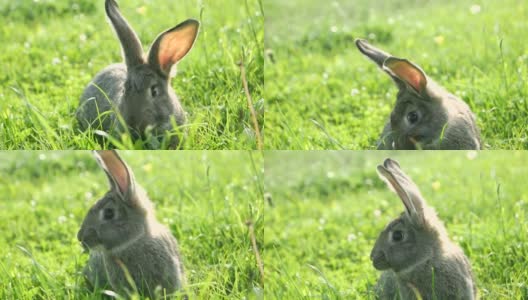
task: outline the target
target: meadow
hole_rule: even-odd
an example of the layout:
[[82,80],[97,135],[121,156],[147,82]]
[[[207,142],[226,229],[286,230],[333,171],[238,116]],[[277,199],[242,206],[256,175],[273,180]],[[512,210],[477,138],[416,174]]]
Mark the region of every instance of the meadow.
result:
[[[134,143],[126,136],[99,144],[96,138],[100,134],[92,130],[85,133],[80,133],[75,114],[82,91],[97,73],[111,63],[122,62],[120,45],[106,18],[103,1],[79,0],[24,0],[20,1],[0,0],[0,37],[3,47],[0,58],[0,149],[35,149],[39,150],[115,148],[122,149],[144,149],[145,143]],[[189,18],[199,19],[201,23],[200,33],[193,49],[178,65],[178,75],[172,80],[172,85],[188,115],[188,122],[182,129],[187,132],[183,149],[257,149],[257,140],[243,84],[240,65],[244,66],[249,90],[259,123],[262,128],[264,111],[263,88],[263,60],[264,14],[261,0],[202,0],[156,1],[133,0],[129,1],[118,1],[121,10],[139,36],[146,51],[159,33]]]
[[265,188],[267,201],[266,206],[264,257],[266,264],[266,299],[374,299],[373,288],[380,273],[372,265],[369,255],[379,234],[389,222],[399,215],[404,209],[400,199],[390,191],[376,173],[376,168],[387,156],[397,160],[405,172],[415,181],[429,205],[433,206],[446,226],[451,239],[461,246],[471,262],[476,279],[480,299],[528,299],[528,188],[525,183],[528,175],[528,153],[507,151],[469,152],[445,152],[425,153],[364,151],[360,152],[308,151],[302,153],[290,151],[270,151],[265,153]]
[[477,116],[477,123],[481,130],[484,149],[528,149],[528,44],[525,37],[528,30],[528,3],[521,0],[463,0],[455,1],[433,0],[394,1],[372,0],[338,0],[326,2],[311,0],[295,0],[289,1],[265,0],[265,63],[266,99],[266,149],[374,149],[396,99],[397,89],[391,79],[358,51],[354,43],[355,38],[366,38],[374,45],[398,57],[409,59],[418,65],[434,80],[467,103]]
[[[158,220],[168,226],[179,242],[186,272],[190,299],[262,299],[263,291],[262,278],[258,270],[247,221],[252,221],[258,248],[263,246],[263,169],[262,154],[254,152],[217,151],[213,152],[195,151],[174,152],[146,151],[121,151],[121,156],[133,170],[137,182],[145,188],[155,205]],[[75,236],[89,208],[108,191],[108,183],[103,171],[98,166],[89,151],[71,151],[31,152],[9,151],[0,154],[0,229],[0,299],[102,299],[103,290],[91,292],[86,287],[81,272],[88,257]]]

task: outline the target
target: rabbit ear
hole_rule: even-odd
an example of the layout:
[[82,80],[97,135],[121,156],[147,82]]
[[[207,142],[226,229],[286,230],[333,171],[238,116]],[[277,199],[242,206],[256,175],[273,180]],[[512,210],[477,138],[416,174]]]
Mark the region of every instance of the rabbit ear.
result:
[[119,11],[117,3],[113,0],[106,0],[105,5],[106,13],[120,41],[122,47],[123,53],[127,67],[130,67],[144,63],[143,52],[141,43],[138,37]]
[[414,183],[400,168],[399,164],[395,161],[390,159],[386,159],[383,166],[379,165],[377,168],[379,174],[382,179],[387,182],[389,187],[394,191],[395,191],[402,201],[406,209],[406,215],[415,226],[420,227],[425,226],[424,202],[418,189]]
[[383,63],[382,68],[390,74],[404,82],[409,86],[413,88],[417,93],[421,95],[425,92],[427,85],[427,78],[423,70],[406,59],[402,59],[394,57],[388,57]]
[[134,180],[133,175],[129,168],[119,156],[115,150],[102,150],[93,152],[96,159],[101,168],[104,170],[108,178],[112,190],[116,192],[121,196],[123,200],[129,199],[132,194],[133,196],[134,188]]
[[192,19],[187,20],[159,35],[151,47],[148,56],[148,60],[149,64],[157,69],[164,75],[168,77],[170,76],[171,67],[179,62],[192,48],[197,37],[200,23],[196,20]]
[[406,85],[405,82],[386,69],[383,68],[383,65],[386,60],[392,57],[392,55],[386,52],[371,45],[365,40],[360,39],[356,39],[355,43],[360,52],[366,56],[373,61],[389,75],[397,85],[399,89],[404,89]]
[[389,57],[391,57],[391,55],[369,44],[366,40],[360,39],[356,39],[355,42],[357,47],[361,53],[362,53],[373,61],[381,68],[383,64],[384,61]]

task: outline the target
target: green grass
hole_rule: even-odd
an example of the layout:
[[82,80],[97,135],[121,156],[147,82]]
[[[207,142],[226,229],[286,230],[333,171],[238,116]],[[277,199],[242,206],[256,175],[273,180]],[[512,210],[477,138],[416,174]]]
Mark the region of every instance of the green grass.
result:
[[[0,0],[0,15],[2,19],[0,34],[3,47],[0,56],[0,149],[74,149],[115,148],[142,149],[144,144],[124,141],[99,145],[94,137],[94,132],[80,133],[75,114],[81,93],[98,71],[110,64],[122,61],[119,43],[106,19],[104,11],[104,1],[76,0],[24,0],[20,1]],[[196,18],[202,22],[201,30],[194,48],[178,66],[178,74],[173,80],[172,84],[188,114],[187,137],[183,148],[188,149],[256,149],[256,138],[244,92],[238,63],[243,61],[246,68],[249,87],[260,124],[263,123],[264,104],[263,95],[263,58],[264,18],[261,0],[213,0],[147,1],[133,0],[119,2],[121,10],[138,34],[146,50],[160,32],[177,24],[188,18]]]
[[[397,90],[390,78],[357,50],[353,42],[355,38],[369,38],[373,44],[396,56],[409,59],[421,66],[430,77],[469,104],[476,115],[485,149],[528,149],[528,44],[526,40],[528,9],[527,1],[519,0],[446,1],[436,0],[393,1],[371,0],[338,0],[325,3],[313,0],[296,0],[288,1],[270,0],[265,2],[266,92],[266,149],[373,149],[396,99]],[[480,5],[480,12],[473,14],[470,7],[476,4]]]
[[372,289],[380,273],[374,269],[368,257],[378,235],[404,208],[399,198],[391,192],[376,174],[376,168],[387,156],[399,161],[403,170],[413,178],[429,204],[434,207],[445,224],[451,239],[461,246],[471,261],[481,299],[528,299],[528,234],[528,187],[525,182],[528,175],[528,153],[523,151],[445,152],[418,153],[404,152],[378,152],[370,151],[356,152],[308,151],[304,152],[270,151],[265,153],[265,190],[272,205],[266,204],[264,259],[266,263],[266,299],[373,299]]
[[[120,153],[123,158],[133,170],[137,181],[144,187],[155,204],[158,220],[168,226],[179,242],[189,285],[191,299],[262,299],[263,289],[246,223],[248,219],[254,222],[258,247],[263,247],[263,228],[262,175],[263,169],[262,154],[255,152],[216,151],[212,152],[197,151],[169,152],[138,151]],[[106,177],[89,152],[81,151],[25,152],[0,152],[0,247],[0,299],[87,299],[100,298],[102,291],[88,292],[80,273],[88,257],[77,240],[76,234],[87,211],[108,189]]]

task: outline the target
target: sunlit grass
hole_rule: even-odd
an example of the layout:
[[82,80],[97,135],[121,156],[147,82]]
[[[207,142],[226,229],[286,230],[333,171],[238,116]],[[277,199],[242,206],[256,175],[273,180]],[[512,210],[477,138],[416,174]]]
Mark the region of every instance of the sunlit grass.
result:
[[[142,149],[147,147],[142,143],[110,142],[99,144],[94,137],[95,132],[81,133],[75,117],[80,95],[85,87],[100,70],[110,64],[122,61],[120,45],[106,19],[104,11],[104,1],[33,1],[29,0],[17,1],[0,0],[0,14],[3,20],[0,30],[4,46],[0,58],[0,149],[88,149],[112,147]],[[263,49],[264,24],[261,0],[201,1],[197,0],[169,1],[134,1],[119,2],[121,10],[138,34],[146,51],[160,32],[177,24],[188,18],[198,18],[202,24],[199,36],[194,48],[178,66],[178,74],[173,80],[172,85],[188,115],[188,123],[184,128],[187,133],[183,149],[257,149],[256,140],[238,65],[242,60],[245,64],[249,88],[260,123],[262,127],[264,110],[263,89]]]
[[[179,242],[187,279],[190,299],[231,299],[256,298],[262,295],[263,289],[246,221],[250,221],[254,224],[257,247],[262,248],[264,230],[263,225],[262,181],[263,177],[262,153],[239,151],[185,151],[181,152],[165,151],[125,151],[120,154],[132,169],[138,182],[146,189],[155,206],[158,220],[169,227]],[[0,153],[0,192],[3,196],[0,202],[0,269],[0,299],[101,299],[102,290],[90,292],[84,282],[81,271],[88,257],[77,240],[76,234],[87,211],[108,189],[106,177],[96,164],[90,152],[82,151],[60,151],[44,152],[10,151]]]
[[363,151],[269,151],[265,153],[266,187],[267,198],[265,226],[266,299],[374,299],[373,288],[380,274],[372,265],[369,256],[379,232],[405,209],[400,200],[377,175],[376,168],[387,156],[397,160],[404,171],[414,179],[428,203],[435,208],[440,218],[446,225],[450,238],[463,248],[472,265],[481,299],[525,299],[528,295],[526,262],[528,258],[528,188],[524,183],[528,173],[528,154],[523,151],[445,152],[424,153]]
[[429,76],[469,104],[477,117],[485,149],[528,149],[528,44],[525,38],[528,27],[528,3],[519,0],[451,1],[396,1],[364,0],[354,1],[338,0],[323,4],[319,1],[283,1],[271,0],[265,2],[266,90],[268,101],[266,120],[266,149],[374,149],[378,139],[393,107],[397,89],[387,75],[359,53],[353,42],[355,38],[367,38],[375,45],[396,56],[409,59],[422,67]]

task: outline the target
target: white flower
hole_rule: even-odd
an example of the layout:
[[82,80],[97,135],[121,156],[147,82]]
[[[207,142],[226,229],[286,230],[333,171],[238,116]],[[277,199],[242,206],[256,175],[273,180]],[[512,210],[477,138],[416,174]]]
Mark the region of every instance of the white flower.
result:
[[348,235],[347,240],[349,242],[351,242],[357,239],[357,236],[353,233],[352,233]]
[[476,157],[477,159],[478,153],[477,151],[468,151],[466,154],[467,159],[472,160],[474,160]]
[[470,12],[475,15],[476,14],[480,13],[481,9],[480,5],[475,4],[470,7]]

